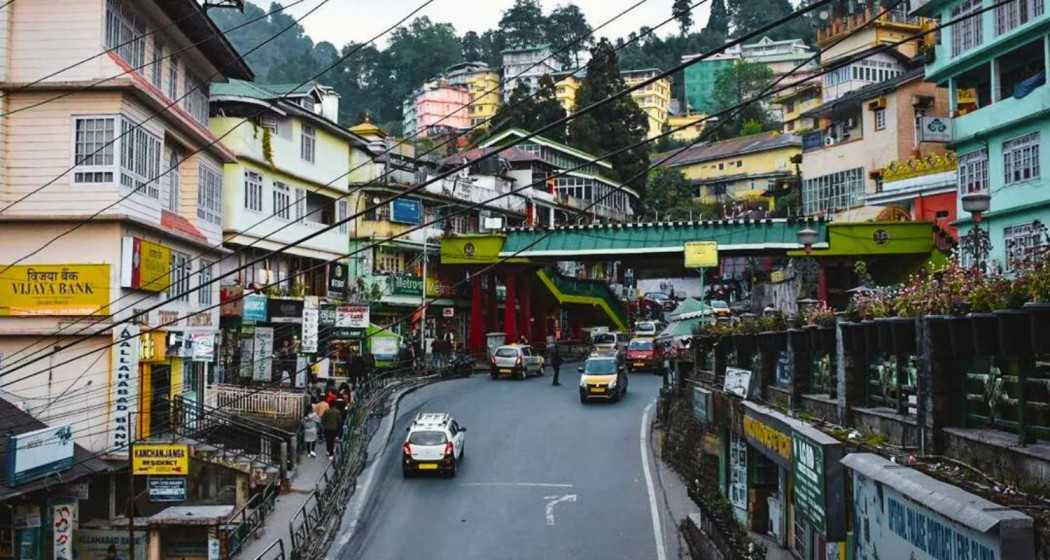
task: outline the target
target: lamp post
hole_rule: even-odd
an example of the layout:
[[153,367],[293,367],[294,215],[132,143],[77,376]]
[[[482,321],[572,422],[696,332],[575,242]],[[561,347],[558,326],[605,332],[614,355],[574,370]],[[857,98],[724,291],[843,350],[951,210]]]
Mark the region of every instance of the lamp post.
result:
[[799,264],[798,269],[802,279],[802,286],[804,289],[804,296],[808,297],[811,293],[809,289],[814,276],[819,274],[819,267],[816,262],[811,256],[812,246],[819,241],[819,235],[817,231],[809,227],[805,227],[796,233],[796,237],[799,244],[803,245],[806,257]]
[[796,233],[797,240],[804,248],[805,253],[807,257],[811,255],[812,246],[818,241],[819,237],[818,232],[808,227],[806,227]]
[[985,240],[984,234],[980,227],[981,215],[990,209],[990,195],[985,192],[974,192],[963,195],[962,200],[962,208],[971,215],[973,222],[973,226],[971,231],[967,236],[975,266],[979,275],[983,272],[983,256]]

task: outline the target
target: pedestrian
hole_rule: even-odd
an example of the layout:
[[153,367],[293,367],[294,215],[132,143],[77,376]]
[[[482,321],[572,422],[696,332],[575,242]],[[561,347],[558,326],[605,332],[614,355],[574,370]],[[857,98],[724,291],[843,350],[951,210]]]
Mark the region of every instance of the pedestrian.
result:
[[560,386],[559,378],[561,363],[562,365],[562,358],[556,344],[550,356],[550,362],[553,372],[553,379],[552,386]]
[[351,394],[351,390],[349,385],[345,382],[340,385],[338,393],[338,399],[344,401],[344,405],[352,401]]
[[310,410],[303,419],[304,441],[306,446],[306,450],[310,457],[316,457],[315,449],[317,440],[320,423],[320,418],[315,411]]
[[335,406],[330,406],[321,418],[321,423],[323,428],[328,456],[330,461],[334,459],[336,438],[338,438],[342,421],[342,412]]
[[314,413],[319,417],[317,418],[323,418],[324,414],[330,407],[327,401],[322,398],[318,398],[316,403],[313,405],[313,409]]

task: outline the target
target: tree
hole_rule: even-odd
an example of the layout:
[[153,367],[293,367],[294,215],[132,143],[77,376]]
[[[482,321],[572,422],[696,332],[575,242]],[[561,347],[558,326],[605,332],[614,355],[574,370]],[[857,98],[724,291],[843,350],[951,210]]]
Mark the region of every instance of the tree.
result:
[[686,35],[693,24],[693,16],[691,10],[691,5],[689,0],[674,0],[672,11],[673,17],[678,21],[682,36]]
[[[533,124],[531,130],[537,130],[542,127],[561,120],[565,118],[567,114],[556,96],[556,84],[552,76],[546,75],[541,77],[538,83],[538,89],[534,96],[535,101]],[[559,142],[565,142],[567,138],[565,124],[545,132],[544,136]]]
[[[387,109],[400,113],[400,102],[422,83],[441,73],[449,66],[462,61],[462,45],[451,24],[432,22],[426,15],[413,20],[409,25],[397,28],[390,36],[387,48],[383,53],[383,70],[390,78],[385,85],[384,92],[393,101]],[[393,116],[381,113],[380,119],[385,120]]]
[[[648,133],[648,118],[629,95],[624,95],[570,121],[569,138],[573,145],[597,155],[602,155],[643,141]],[[609,40],[603,39],[592,50],[587,74],[576,94],[576,106],[581,109],[608,98],[624,90],[627,86],[620,74],[615,50]],[[640,191],[644,190],[646,178],[643,173],[649,163],[649,155],[647,147],[644,143],[607,158],[621,181],[627,182]]]
[[491,68],[499,68],[502,64],[502,51],[507,47],[506,36],[503,31],[499,29],[485,31],[481,36],[481,44],[482,60],[486,62]]
[[723,36],[727,36],[729,32],[729,15],[726,8],[725,0],[711,0],[710,15],[703,32],[719,34]]
[[646,196],[641,200],[643,217],[651,220],[668,219],[672,210],[691,198],[695,190],[681,171],[675,168],[665,167],[658,167],[649,172],[646,190]]
[[574,4],[568,4],[553,10],[547,19],[547,26],[545,30],[546,40],[555,54],[554,58],[563,68],[580,66],[578,54],[580,50],[589,48],[592,42],[591,35],[592,29],[579,7]]
[[[778,20],[794,12],[794,8],[789,0],[729,0],[729,8],[733,29],[733,35],[739,37],[752,32],[773,21]],[[768,31],[766,35],[775,40],[794,39],[802,39],[808,43],[812,44],[819,21],[815,20],[815,16],[808,15],[795,18]]]
[[468,31],[463,36],[461,41],[462,45],[462,56],[465,61],[478,61],[483,59],[483,49],[482,40],[476,32],[472,31]]
[[[767,65],[760,63],[753,63],[740,60],[716,73],[712,101],[716,111],[724,111],[756,97],[773,82],[774,75]],[[745,129],[750,133],[773,129],[775,122],[762,102],[754,102],[746,105],[741,109],[723,117],[723,121],[715,130],[714,134],[721,138],[734,137],[745,133]]]
[[544,40],[544,30],[546,26],[546,21],[544,17],[538,0],[515,0],[514,5],[503,13],[498,27],[505,33],[507,46],[519,48],[541,45]]
[[[545,76],[540,79],[538,89],[534,94],[525,81],[518,81],[507,104],[502,105],[492,120],[492,130],[497,131],[512,128],[519,128],[530,131],[535,131],[551,123],[564,119],[566,114],[555,94],[555,84],[551,76]],[[543,133],[544,136],[563,143],[566,139],[564,126]]]

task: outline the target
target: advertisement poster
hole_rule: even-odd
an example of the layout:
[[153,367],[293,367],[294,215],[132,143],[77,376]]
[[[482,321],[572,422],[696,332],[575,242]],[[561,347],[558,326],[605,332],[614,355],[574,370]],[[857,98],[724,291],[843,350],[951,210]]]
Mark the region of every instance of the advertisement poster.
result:
[[336,321],[335,326],[338,328],[356,328],[363,329],[368,327],[370,320],[370,308],[366,305],[345,305],[337,307],[336,314]]
[[23,433],[9,438],[7,453],[7,486],[14,486],[72,468],[74,445],[70,424]]
[[256,327],[254,335],[253,362],[253,379],[257,381],[271,381],[271,375],[274,337],[272,327]]
[[64,499],[54,502],[52,509],[52,526],[53,560],[73,560],[73,542],[76,517],[77,501],[73,499]]
[[108,264],[58,264],[54,265],[12,265],[4,274],[5,280],[0,286],[0,316],[32,316],[36,315],[63,316],[108,315],[110,295],[110,268]]
[[140,347],[139,326],[130,324],[123,324],[115,328],[113,334],[115,343],[112,349],[112,361],[113,369],[110,376],[111,387],[110,408],[110,445],[119,453],[126,453],[125,449],[134,437],[131,415],[138,399],[138,374]]
[[172,282],[170,277],[172,252],[168,247],[135,237],[124,237],[122,241],[121,286],[151,292],[161,292],[166,290]]

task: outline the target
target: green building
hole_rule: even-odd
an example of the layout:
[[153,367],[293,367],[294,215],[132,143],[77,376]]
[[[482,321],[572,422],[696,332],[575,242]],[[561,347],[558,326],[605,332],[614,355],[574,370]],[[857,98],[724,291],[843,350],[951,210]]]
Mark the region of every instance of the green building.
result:
[[[716,76],[718,72],[733,65],[739,57],[732,55],[716,55],[710,58],[700,61],[685,68],[684,75],[685,97],[691,111],[703,114],[709,114],[715,111],[713,104],[713,93]],[[699,55],[683,55],[683,62],[694,58]]]

